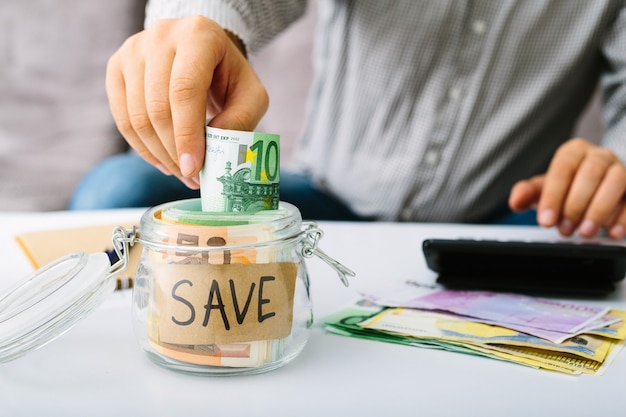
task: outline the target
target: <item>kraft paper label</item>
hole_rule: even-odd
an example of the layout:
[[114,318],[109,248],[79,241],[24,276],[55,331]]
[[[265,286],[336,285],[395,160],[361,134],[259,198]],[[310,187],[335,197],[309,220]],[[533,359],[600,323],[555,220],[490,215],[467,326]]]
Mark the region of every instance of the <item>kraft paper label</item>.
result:
[[290,334],[293,316],[293,301],[298,264],[291,262],[260,264],[158,264],[154,266],[153,272],[155,280],[155,299],[159,318],[158,330],[160,342],[182,345],[204,345],[278,339],[286,337]]

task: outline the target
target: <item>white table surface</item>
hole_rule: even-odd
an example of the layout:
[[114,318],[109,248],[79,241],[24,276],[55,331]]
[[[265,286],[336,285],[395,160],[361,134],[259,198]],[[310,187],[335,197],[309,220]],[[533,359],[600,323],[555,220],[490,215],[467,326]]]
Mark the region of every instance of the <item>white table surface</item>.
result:
[[[626,353],[622,352],[602,376],[569,376],[473,356],[338,336],[325,333],[320,319],[358,299],[357,290],[372,288],[392,281],[409,279],[434,280],[434,274],[426,269],[421,250],[422,239],[434,237],[483,237],[505,239],[557,239],[555,231],[529,227],[492,227],[433,224],[345,223],[320,222],[326,233],[320,244],[323,250],[357,272],[348,289],[343,286],[333,270],[317,259],[307,260],[312,284],[312,293],[317,320],[309,342],[300,356],[282,368],[261,375],[230,377],[200,377],[181,374],[160,367],[151,362],[137,344],[131,325],[130,291],[116,292],[91,315],[58,339],[18,360],[0,365],[0,416],[300,416],[553,416],[626,415],[623,399],[626,386]],[[144,210],[118,210],[100,212],[0,213],[0,291],[31,271],[28,261],[14,241],[14,236],[23,232],[138,220]],[[605,299],[587,301],[626,310],[626,287],[621,283],[616,292]]]

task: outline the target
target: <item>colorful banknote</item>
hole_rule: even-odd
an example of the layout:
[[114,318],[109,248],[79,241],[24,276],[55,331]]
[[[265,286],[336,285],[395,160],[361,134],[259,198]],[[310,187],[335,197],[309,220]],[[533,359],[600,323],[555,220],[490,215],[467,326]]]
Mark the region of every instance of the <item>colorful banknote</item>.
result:
[[554,341],[565,339],[597,327],[610,324],[616,318],[607,316],[608,308],[550,299],[513,294],[478,291],[430,290],[425,293],[411,285],[400,285],[381,291],[376,294],[362,294],[367,298],[380,305],[391,307],[403,307],[452,313],[471,320],[489,324],[502,325]]
[[413,309],[399,308],[390,308],[369,319],[359,325],[365,328],[398,333],[412,337],[425,337],[457,342],[485,345],[496,344],[518,346],[566,353],[593,360],[600,361],[604,360],[609,350],[610,340],[590,335],[580,335],[557,344],[504,327],[475,322],[444,314]]
[[280,150],[279,135],[263,133],[227,130],[206,126],[206,147],[205,162],[200,174],[202,210],[209,212],[222,212],[253,213],[262,210],[277,209],[279,204],[280,160]]
[[257,212],[252,215],[242,215],[241,213],[229,212],[210,212],[202,211],[201,201],[198,199],[190,199],[176,202],[165,206],[160,210],[155,211],[155,220],[172,224],[176,224],[206,226],[233,226],[259,224],[272,222],[283,218],[288,215],[287,210],[279,206],[278,210],[265,210]]
[[409,308],[384,307],[367,300],[362,300],[358,303],[325,318],[326,329],[335,334],[437,349],[483,356],[516,363],[539,369],[543,369],[571,374],[601,374],[623,347],[626,339],[625,311],[611,309],[603,319],[596,321],[603,326],[556,343],[503,326],[487,324],[454,314]]
[[375,316],[384,310],[384,308],[372,304],[365,300],[361,300],[353,305],[324,318],[324,322],[326,330],[332,333],[344,336],[356,337],[370,340],[402,344],[411,346],[445,350],[482,356],[484,355],[474,349],[468,348],[459,343],[447,342],[442,340],[423,338],[413,338],[390,332],[382,332],[362,327],[358,324],[368,319]]
[[574,333],[578,331],[607,313],[608,308],[581,304],[551,299],[545,299],[514,294],[488,292],[484,291],[463,291],[441,290],[413,300],[407,307],[432,310],[447,311],[465,316],[489,320],[495,323],[517,325],[567,333]]

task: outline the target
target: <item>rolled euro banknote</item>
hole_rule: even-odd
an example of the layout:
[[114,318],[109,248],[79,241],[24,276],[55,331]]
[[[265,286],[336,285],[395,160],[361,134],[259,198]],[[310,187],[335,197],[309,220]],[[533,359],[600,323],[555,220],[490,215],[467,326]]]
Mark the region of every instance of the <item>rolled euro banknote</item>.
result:
[[226,212],[253,213],[262,210],[278,209],[279,202],[280,160],[280,152],[279,135],[263,133],[219,129],[206,126],[206,152],[204,166],[200,173],[201,195],[202,210],[212,212]]

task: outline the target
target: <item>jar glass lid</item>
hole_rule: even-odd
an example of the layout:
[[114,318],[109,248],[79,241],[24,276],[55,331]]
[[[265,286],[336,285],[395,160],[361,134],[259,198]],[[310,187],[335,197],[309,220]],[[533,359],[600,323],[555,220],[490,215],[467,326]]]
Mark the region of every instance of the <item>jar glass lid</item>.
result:
[[89,255],[84,252],[77,252],[58,259],[27,276],[5,294],[0,296],[0,363],[16,359],[35,349],[39,348],[63,334],[103,302],[115,288],[114,274],[110,274],[111,265],[107,253],[96,253]]

